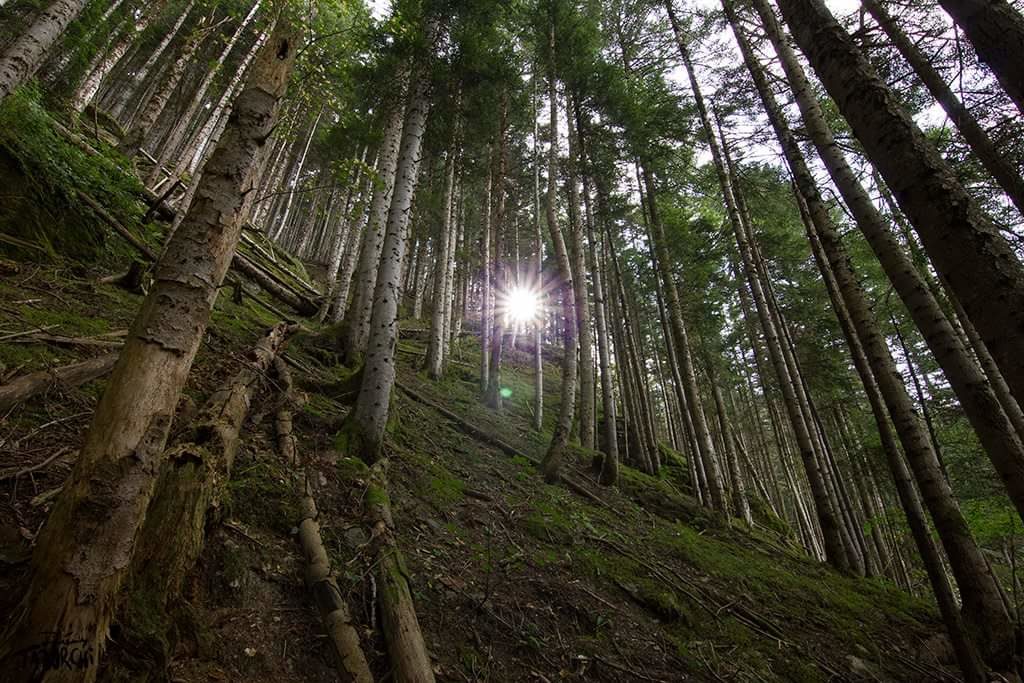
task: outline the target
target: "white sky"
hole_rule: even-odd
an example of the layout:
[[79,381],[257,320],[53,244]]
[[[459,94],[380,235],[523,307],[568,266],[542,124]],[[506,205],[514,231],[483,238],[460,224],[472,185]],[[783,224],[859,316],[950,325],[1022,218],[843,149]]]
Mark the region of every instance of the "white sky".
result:
[[386,17],[389,14],[391,6],[391,0],[367,0],[367,4],[369,7],[374,18],[379,21]]

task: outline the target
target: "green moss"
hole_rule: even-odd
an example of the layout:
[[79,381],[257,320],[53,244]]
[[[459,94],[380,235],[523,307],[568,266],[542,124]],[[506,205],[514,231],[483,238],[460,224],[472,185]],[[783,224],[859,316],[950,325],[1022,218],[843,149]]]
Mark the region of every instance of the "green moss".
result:
[[226,503],[230,513],[244,523],[265,528],[287,535],[298,519],[299,513],[295,498],[288,480],[289,474],[277,460],[268,459],[253,464],[243,469],[236,469],[227,487]]

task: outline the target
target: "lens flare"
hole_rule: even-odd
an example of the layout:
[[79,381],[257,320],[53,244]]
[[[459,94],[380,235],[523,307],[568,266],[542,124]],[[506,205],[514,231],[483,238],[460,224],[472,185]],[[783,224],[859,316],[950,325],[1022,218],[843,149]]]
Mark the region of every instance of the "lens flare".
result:
[[534,320],[538,316],[539,310],[539,298],[538,293],[532,290],[523,288],[515,288],[508,292],[505,302],[505,309],[508,315],[513,321],[520,322],[529,322]]

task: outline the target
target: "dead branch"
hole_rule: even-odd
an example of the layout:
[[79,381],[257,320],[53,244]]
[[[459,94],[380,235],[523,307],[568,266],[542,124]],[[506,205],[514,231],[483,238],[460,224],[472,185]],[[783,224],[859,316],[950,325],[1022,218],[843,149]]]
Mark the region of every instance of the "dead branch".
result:
[[51,370],[43,370],[18,377],[0,387],[0,411],[4,411],[16,404],[60,386],[75,387],[103,376],[111,371],[118,357],[117,352],[108,354]]

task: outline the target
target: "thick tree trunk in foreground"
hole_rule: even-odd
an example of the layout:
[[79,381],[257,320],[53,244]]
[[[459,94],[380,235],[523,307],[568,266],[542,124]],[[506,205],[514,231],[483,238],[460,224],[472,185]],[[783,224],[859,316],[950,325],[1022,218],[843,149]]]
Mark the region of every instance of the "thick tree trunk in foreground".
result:
[[15,619],[9,625],[0,648],[0,677],[15,681],[25,669],[17,653],[51,645],[55,637],[80,642],[80,666],[73,670],[53,669],[35,672],[45,680],[93,679],[113,612],[156,479],[176,403],[204,334],[219,287],[229,267],[251,197],[249,192],[293,65],[297,35],[279,29],[262,54],[250,82],[237,101],[226,134],[208,164],[197,197],[156,270],[153,288],[143,303],[85,439],[77,464],[39,537],[33,559],[33,580]]
[[12,42],[0,57],[0,103],[19,86],[31,78],[42,64],[52,47],[67,27],[78,15],[86,4],[85,0],[55,0],[38,15],[24,33]]
[[[241,370],[229,381],[212,394],[190,427],[183,442],[168,449],[131,562],[130,592],[153,602],[152,608],[162,614],[177,596],[188,574],[193,568],[203,548],[209,511],[217,505],[230,477],[241,436],[241,431],[255,394],[275,358],[296,327],[281,322],[270,330],[249,353]],[[128,599],[127,621],[133,619],[132,598]]]
[[1024,300],[1024,267],[996,227],[958,181],[953,170],[939,155],[821,0],[778,0],[783,16],[816,72],[916,230],[938,273],[943,276],[978,330],[1019,403],[1024,398]]

